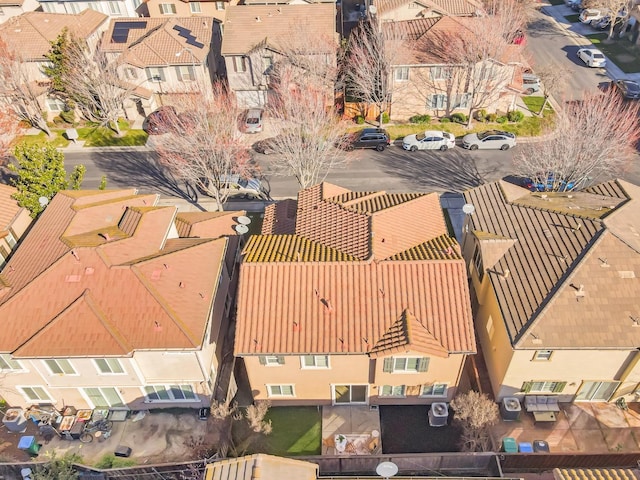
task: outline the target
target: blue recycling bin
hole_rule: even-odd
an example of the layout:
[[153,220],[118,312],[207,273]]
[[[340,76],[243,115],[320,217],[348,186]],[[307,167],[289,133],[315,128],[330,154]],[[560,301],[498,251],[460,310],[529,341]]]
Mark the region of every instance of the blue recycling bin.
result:
[[34,436],[22,436],[17,446],[18,449],[24,450],[28,451],[29,454],[34,455],[38,455],[40,448],[40,444],[38,444]]
[[533,447],[531,442],[522,442],[520,443],[519,444],[519,452],[524,453],[533,453]]

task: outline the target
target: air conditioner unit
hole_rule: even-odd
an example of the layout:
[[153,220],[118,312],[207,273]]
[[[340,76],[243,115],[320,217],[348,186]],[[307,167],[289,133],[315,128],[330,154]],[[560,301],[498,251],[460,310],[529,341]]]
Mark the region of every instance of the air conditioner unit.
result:
[[512,397],[505,397],[502,401],[500,405],[500,410],[502,419],[506,421],[515,421],[519,419],[521,410],[521,406],[520,402],[518,398]]
[[446,403],[437,402],[432,404],[430,409],[428,413],[429,421],[429,425],[433,427],[439,427],[447,425],[449,413],[448,406]]

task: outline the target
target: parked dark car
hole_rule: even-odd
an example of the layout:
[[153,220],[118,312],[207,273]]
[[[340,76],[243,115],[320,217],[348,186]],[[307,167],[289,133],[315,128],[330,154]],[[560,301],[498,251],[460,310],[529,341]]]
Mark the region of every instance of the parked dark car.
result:
[[195,116],[192,112],[185,112],[178,114],[174,106],[162,106],[147,116],[143,123],[143,130],[149,135],[159,135],[169,133],[188,133],[192,131],[196,124],[197,120]]
[[611,88],[620,93],[626,99],[640,99],[640,83],[631,80],[621,79],[619,80],[611,81]]
[[390,145],[390,137],[386,130],[377,128],[366,128],[353,134],[347,139],[345,148],[350,151],[356,149],[366,149],[370,148],[379,151],[384,151],[386,147]]

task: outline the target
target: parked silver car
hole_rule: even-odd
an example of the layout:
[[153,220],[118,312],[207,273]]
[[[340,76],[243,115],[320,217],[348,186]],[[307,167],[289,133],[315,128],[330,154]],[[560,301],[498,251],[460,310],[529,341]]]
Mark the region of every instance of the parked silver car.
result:
[[541,90],[541,85],[540,78],[536,75],[532,73],[526,73],[522,75],[523,79],[523,90],[525,94],[530,95]]
[[255,108],[257,109],[250,109],[245,112],[243,124],[243,129],[245,133],[257,133],[262,132],[263,128],[263,121],[264,111],[261,109]]
[[463,137],[462,143],[462,147],[470,150],[485,149],[491,149],[508,150],[516,145],[516,138],[513,133],[494,130],[484,131],[484,132],[468,134]]

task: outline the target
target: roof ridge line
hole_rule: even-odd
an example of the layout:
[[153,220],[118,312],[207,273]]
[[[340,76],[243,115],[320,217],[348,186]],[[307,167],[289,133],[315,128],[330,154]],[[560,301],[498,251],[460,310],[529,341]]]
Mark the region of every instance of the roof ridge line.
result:
[[88,288],[83,291],[82,296],[87,304],[99,320],[106,328],[117,343],[125,350],[129,353],[133,350],[133,346],[127,343],[120,333],[115,327],[111,325],[103,311],[96,305]]

